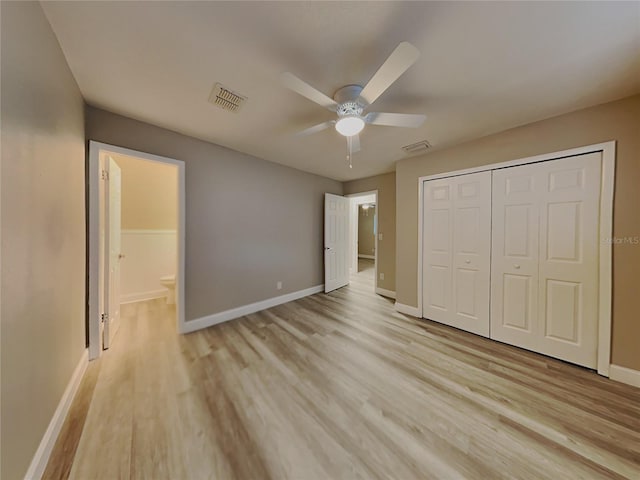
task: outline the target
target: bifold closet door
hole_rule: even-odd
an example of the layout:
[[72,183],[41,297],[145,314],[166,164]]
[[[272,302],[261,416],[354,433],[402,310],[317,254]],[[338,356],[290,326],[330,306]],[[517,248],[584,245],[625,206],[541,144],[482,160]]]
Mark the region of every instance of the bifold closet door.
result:
[[597,365],[599,232],[599,207],[601,172],[601,152],[493,171],[492,200],[492,249],[491,338],[592,368]]
[[427,181],[424,186],[423,199],[423,317],[484,336],[489,336],[490,264],[491,232],[491,171]]

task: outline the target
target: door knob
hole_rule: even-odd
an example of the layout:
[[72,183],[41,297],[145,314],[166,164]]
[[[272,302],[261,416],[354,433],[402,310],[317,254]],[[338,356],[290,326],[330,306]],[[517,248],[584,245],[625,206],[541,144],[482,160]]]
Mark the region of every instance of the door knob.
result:
[[469,260],[465,260],[466,265],[467,264],[470,264],[472,262]]
[[332,248],[328,247],[324,247],[324,250],[329,250]]
[[520,265],[519,264],[515,264],[514,267],[516,269],[520,269]]
[[125,255],[121,253],[118,255],[118,259],[122,259],[125,258]]

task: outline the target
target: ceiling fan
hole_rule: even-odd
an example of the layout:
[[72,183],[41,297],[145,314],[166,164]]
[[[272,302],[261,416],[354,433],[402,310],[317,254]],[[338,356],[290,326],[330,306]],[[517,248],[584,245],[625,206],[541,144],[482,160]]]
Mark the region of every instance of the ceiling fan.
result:
[[289,72],[282,73],[282,81],[286,87],[337,114],[337,119],[324,122],[301,131],[297,135],[306,135],[316,133],[332,126],[342,135],[346,137],[347,143],[347,159],[352,169],[352,154],[360,150],[359,134],[366,124],[401,127],[420,127],[427,117],[421,114],[403,114],[397,113],[365,112],[381,94],[385,91],[411,66],[415,63],[420,54],[416,47],[407,42],[401,42],[364,87],[357,85],[347,85],[337,90],[332,99]]

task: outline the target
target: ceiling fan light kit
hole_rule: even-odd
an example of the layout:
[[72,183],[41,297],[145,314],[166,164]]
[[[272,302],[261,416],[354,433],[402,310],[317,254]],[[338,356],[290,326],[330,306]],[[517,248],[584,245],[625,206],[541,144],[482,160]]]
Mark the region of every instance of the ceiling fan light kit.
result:
[[352,154],[360,150],[359,134],[367,124],[417,128],[427,119],[425,115],[370,112],[363,116],[363,112],[419,58],[419,51],[412,45],[407,42],[401,42],[364,87],[357,85],[347,85],[337,90],[332,99],[289,72],[282,73],[282,81],[287,88],[336,113],[339,118],[335,121],[330,121],[307,128],[298,134],[303,135],[312,134],[334,125],[337,132],[346,137],[347,143],[347,160],[352,168]]
[[348,137],[359,134],[363,129],[365,125],[365,121],[361,117],[357,116],[344,116],[337,121],[335,125],[335,129],[343,136]]

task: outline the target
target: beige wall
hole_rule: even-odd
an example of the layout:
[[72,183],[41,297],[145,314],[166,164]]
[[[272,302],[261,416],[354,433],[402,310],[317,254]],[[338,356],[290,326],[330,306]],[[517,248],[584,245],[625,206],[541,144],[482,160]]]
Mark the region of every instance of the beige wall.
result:
[[[617,154],[614,207],[614,236],[619,237],[640,237],[640,95],[578,111],[513,129],[423,156],[398,162],[396,171],[397,179],[397,299],[399,303],[417,306],[418,206],[418,178],[422,176],[542,154],[612,140],[617,140]],[[640,245],[620,244],[614,245],[612,363],[630,368],[640,370],[640,316],[638,312],[638,302],[640,262]]]
[[378,212],[378,232],[383,234],[383,239],[378,241],[378,263],[377,268],[378,274],[385,273],[385,280],[378,279],[377,287],[392,291],[396,291],[396,177],[396,173],[390,173],[347,182],[344,183],[344,194],[351,194],[378,190],[377,208]]
[[83,99],[38,2],[13,3],[1,2],[1,96],[2,104],[1,229],[2,233],[1,316],[1,478],[8,480],[23,478],[85,347],[85,292],[84,141]]
[[360,205],[358,209],[358,254],[372,256],[375,254],[374,220],[376,208],[372,206],[366,210]]
[[[324,192],[342,194],[342,183],[279,165],[141,122],[88,106],[87,111],[87,138],[115,145],[185,161],[186,189],[186,319],[191,320],[269,298],[323,284],[323,218]],[[276,281],[283,281],[283,290],[276,290]]]
[[177,228],[177,166],[148,161],[124,155],[111,155],[121,169],[122,179],[122,229],[165,230],[172,230]]

